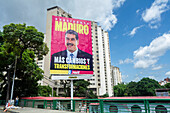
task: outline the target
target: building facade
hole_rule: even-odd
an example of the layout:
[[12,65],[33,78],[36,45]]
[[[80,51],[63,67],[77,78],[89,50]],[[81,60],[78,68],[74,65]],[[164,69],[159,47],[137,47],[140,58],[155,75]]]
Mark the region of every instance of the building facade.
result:
[[114,86],[119,84],[122,83],[122,76],[120,71],[118,67],[116,67],[112,66],[111,72],[112,70],[111,74],[112,73],[113,82]]
[[[94,70],[93,77],[90,79],[87,80],[90,82],[90,86],[89,87],[93,92],[99,96],[101,96],[105,94],[108,94],[109,96],[113,96],[113,80],[111,72],[110,50],[109,45],[109,39],[108,32],[104,31],[100,26],[98,26],[96,22],[92,21],[91,20],[92,24],[91,26],[92,28],[92,41],[93,61],[93,72]],[[50,73],[50,50],[49,52],[44,58],[43,61],[38,61],[39,65],[42,64],[42,68],[44,71],[44,78],[41,82],[40,80],[41,85],[48,85],[55,89],[57,93],[57,95],[59,95],[63,94],[63,87],[61,83],[61,81],[53,81],[49,78],[51,78]],[[52,19],[52,15],[56,16],[60,16],[65,17],[72,18],[72,15],[66,12],[62,9],[60,7],[56,6],[57,7],[54,7],[47,9],[47,14],[46,31],[46,35],[45,42],[49,48],[50,49],[51,47],[51,33]]]
[[163,86],[168,83],[170,83],[170,78],[168,77],[166,78],[162,81],[159,82],[160,85]]

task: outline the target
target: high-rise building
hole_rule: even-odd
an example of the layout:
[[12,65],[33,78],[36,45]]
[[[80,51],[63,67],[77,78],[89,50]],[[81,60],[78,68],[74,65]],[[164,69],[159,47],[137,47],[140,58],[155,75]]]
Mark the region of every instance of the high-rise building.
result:
[[118,67],[116,67],[112,66],[112,70],[111,68],[113,81],[114,86],[117,85],[118,85],[118,82],[119,84],[122,83],[122,76],[120,71]]
[[[108,94],[109,96],[113,96],[113,79],[111,73],[111,65],[110,56],[109,39],[108,32],[104,31],[100,26],[98,26],[96,22],[92,21],[91,20],[92,26],[91,24],[92,30],[92,39],[93,67],[93,77],[90,79],[87,80],[90,81],[90,85],[89,87],[93,92],[99,96],[101,96],[105,94]],[[42,68],[44,71],[44,79],[40,82],[42,85],[46,85],[50,84],[51,87],[56,90],[56,91],[58,95],[63,94],[63,86],[61,85],[59,80],[57,81],[52,81],[50,78],[50,50],[49,52],[46,56],[45,55],[43,62],[40,64],[42,64]],[[49,48],[50,49],[51,47],[51,33],[52,19],[52,15],[56,16],[60,16],[65,17],[72,18],[71,14],[70,14],[66,12],[62,9],[60,7],[56,6],[57,7],[54,7],[47,9],[47,16],[46,31],[46,35],[45,42]]]

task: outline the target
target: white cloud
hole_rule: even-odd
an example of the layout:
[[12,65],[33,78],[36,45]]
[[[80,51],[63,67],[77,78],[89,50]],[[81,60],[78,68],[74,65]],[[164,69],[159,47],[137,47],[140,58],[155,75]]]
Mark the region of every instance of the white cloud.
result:
[[122,4],[123,5],[126,0],[112,0],[113,4],[114,9],[115,8],[119,8]]
[[138,76],[133,80],[132,81],[136,82],[140,81],[141,78]]
[[144,26],[142,25],[134,28],[133,29],[132,31],[131,31],[129,35],[133,37],[136,33],[138,29],[139,29]]
[[156,63],[157,61],[158,60],[148,59],[140,59],[134,63],[134,67],[137,68],[147,68],[152,65]]
[[137,68],[143,68],[154,67],[157,62],[158,61],[160,56],[163,56],[166,52],[166,51],[170,50],[170,34],[166,34],[166,33],[161,36],[155,39],[151,42],[149,46],[141,47],[135,51],[134,52],[134,67]]
[[114,14],[113,10],[122,6],[125,1],[126,0],[49,0],[51,1],[43,0],[31,0],[27,1],[19,0],[6,0],[1,2],[0,7],[1,12],[0,13],[1,17],[0,26],[11,23],[11,22],[16,23],[21,23],[25,22],[30,25],[34,25],[35,27],[39,29],[43,32],[45,32],[46,15],[47,9],[51,7],[58,6],[60,7],[67,12],[68,12],[73,15],[71,16],[74,18],[89,20],[93,21],[97,21],[102,28],[106,30],[111,30],[112,27],[117,23],[117,19],[115,14]]
[[136,10],[137,15],[140,11],[139,8],[138,10]]
[[169,71],[164,74],[170,76],[170,71]]
[[106,30],[111,30],[112,26],[113,28],[114,26],[117,22],[117,20],[116,16],[112,14],[112,10],[110,13],[111,14],[109,14],[103,18],[103,17],[96,18],[98,19],[95,21],[99,22],[99,25],[102,26],[103,29]]
[[150,80],[151,79],[157,80],[155,76],[149,76]]
[[112,26],[113,28],[116,23],[117,23],[117,19],[115,14],[114,14],[113,10],[122,6],[125,1],[126,0],[72,0],[70,1],[66,0],[63,0],[58,2],[58,5],[59,3],[61,7],[66,9],[66,11],[68,11],[72,14],[73,18],[78,18],[83,19],[90,20],[98,22],[101,27],[105,30],[111,30]]
[[119,60],[119,64],[123,64],[125,62],[123,60]]
[[158,70],[162,68],[162,66],[154,66],[153,65],[152,70]]
[[132,63],[134,61],[132,59],[126,58],[124,61],[122,60],[119,61],[119,64],[125,64]]
[[142,18],[145,22],[149,22],[149,26],[152,28],[156,28],[159,27],[154,25],[159,22],[160,20],[161,22],[161,14],[168,10],[169,10],[169,6],[167,5],[168,1],[169,0],[155,0],[152,4],[150,8],[145,10],[142,14]]
[[126,79],[130,76],[126,75],[122,75],[122,81],[126,81]]

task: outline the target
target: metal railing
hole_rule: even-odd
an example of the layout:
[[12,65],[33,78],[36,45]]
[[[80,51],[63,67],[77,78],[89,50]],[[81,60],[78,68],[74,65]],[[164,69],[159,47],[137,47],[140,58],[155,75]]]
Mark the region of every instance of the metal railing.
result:
[[67,99],[63,100],[64,99],[46,100],[33,100],[21,99],[20,104],[20,106],[25,107],[42,108],[47,109],[60,110],[64,110],[76,112],[93,113],[170,113],[170,99],[73,99],[73,108],[71,111],[71,99]]

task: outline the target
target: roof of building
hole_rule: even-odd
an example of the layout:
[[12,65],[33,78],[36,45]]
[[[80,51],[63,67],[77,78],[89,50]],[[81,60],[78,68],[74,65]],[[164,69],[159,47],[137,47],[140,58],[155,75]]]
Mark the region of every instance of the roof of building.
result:
[[[99,98],[97,99],[116,99],[114,100],[118,99],[120,100],[123,99],[121,100],[128,99],[170,99],[170,96],[137,96],[135,97],[113,97]],[[70,97],[44,97],[38,96],[40,97],[22,97],[21,99],[36,100],[56,100],[54,99],[59,100],[69,100],[72,98]],[[73,97],[73,99],[85,99],[85,97]]]
[[[45,97],[39,96],[37,97],[22,97],[21,99],[35,100],[56,100],[54,99],[58,100],[56,99],[61,100],[70,100],[72,98],[70,97]],[[73,99],[85,99],[85,97],[73,97]]]
[[57,6],[53,6],[55,7],[48,8],[47,11],[50,10],[58,8],[61,8]]
[[156,92],[166,92],[170,91],[170,88],[163,88],[159,89],[155,89]]
[[134,97],[112,97],[102,98],[105,99],[170,99],[170,96],[138,96]]

